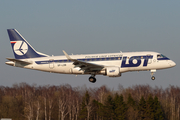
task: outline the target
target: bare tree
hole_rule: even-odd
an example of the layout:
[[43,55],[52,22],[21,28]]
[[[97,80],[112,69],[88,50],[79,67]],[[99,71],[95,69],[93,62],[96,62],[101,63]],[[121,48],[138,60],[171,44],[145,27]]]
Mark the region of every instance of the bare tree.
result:
[[50,87],[49,86],[47,93],[48,100],[49,108],[49,120],[51,120],[52,110],[54,106],[55,102],[54,104],[56,97],[55,99],[55,94],[54,94],[56,90],[56,87],[54,86]]
[[42,91],[40,90],[40,86],[39,88],[36,88],[36,91],[34,96],[35,96],[34,100],[34,104],[36,111],[36,120],[40,119],[39,118],[41,106],[40,104],[42,97],[41,98],[42,94]]
[[26,98],[24,111],[24,115],[28,120],[32,120],[33,118],[33,96],[34,98],[33,93],[33,88],[31,86],[27,85],[25,87],[25,98]]
[[105,95],[109,93],[111,91],[104,85],[102,86],[96,90],[95,95],[96,96],[97,96],[96,100],[97,100],[101,103],[103,104],[106,98]]
[[70,113],[71,110],[72,109],[70,109],[68,109],[68,104],[70,108],[71,108],[71,103],[70,105],[71,98],[70,100],[72,93],[71,95],[72,89],[71,91],[72,88],[68,85],[62,85],[64,86],[60,86],[58,92],[58,103],[59,113],[58,117],[59,115],[58,119],[60,120],[61,117],[61,120],[64,120],[66,116]]
[[42,95],[44,103],[44,114],[45,120],[47,120],[47,92],[48,86],[43,86],[42,91]]

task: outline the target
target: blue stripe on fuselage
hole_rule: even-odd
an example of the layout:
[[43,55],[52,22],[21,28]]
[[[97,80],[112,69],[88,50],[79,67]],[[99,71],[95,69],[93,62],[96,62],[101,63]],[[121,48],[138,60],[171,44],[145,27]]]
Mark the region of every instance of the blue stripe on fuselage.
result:
[[[76,59],[80,61],[86,61],[84,62],[88,61],[92,61],[90,62],[97,61],[108,61],[112,60],[110,61],[115,60],[120,60],[123,58],[121,57],[108,57],[104,58],[90,58]],[[51,60],[39,61],[35,61],[36,64],[48,64],[52,62],[58,63],[62,63],[67,62],[65,63],[70,62],[72,61],[66,59],[62,59],[60,60]]]

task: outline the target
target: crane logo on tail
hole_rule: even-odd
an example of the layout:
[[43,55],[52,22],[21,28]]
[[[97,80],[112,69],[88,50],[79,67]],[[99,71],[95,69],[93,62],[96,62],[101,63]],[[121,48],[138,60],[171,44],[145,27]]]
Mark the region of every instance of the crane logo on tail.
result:
[[21,56],[27,53],[28,49],[28,45],[23,41],[12,41],[11,44],[14,44],[14,48],[13,46],[14,51],[17,55]]

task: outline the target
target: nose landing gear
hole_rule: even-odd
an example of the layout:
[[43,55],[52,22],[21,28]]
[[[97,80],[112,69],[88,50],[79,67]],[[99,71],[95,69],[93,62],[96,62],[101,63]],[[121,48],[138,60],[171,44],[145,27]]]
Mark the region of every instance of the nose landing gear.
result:
[[157,71],[155,70],[151,70],[151,79],[154,80],[155,80],[155,77],[152,75]]
[[155,77],[153,76],[150,78],[153,80],[155,80]]

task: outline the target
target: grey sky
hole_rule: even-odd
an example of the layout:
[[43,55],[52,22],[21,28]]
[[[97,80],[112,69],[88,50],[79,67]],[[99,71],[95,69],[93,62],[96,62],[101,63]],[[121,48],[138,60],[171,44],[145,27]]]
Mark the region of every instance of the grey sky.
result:
[[[93,0],[89,1],[83,0],[70,1],[64,0],[57,0],[51,1],[47,0],[29,1],[15,0],[17,1],[5,0],[0,0],[0,38],[1,42],[0,47],[0,53],[1,57],[0,64],[0,85],[9,86],[15,83],[26,82],[30,84],[36,83],[38,85],[44,85],[48,84],[53,85],[65,84],[67,83],[73,86],[73,87],[85,85],[88,87],[98,87],[102,85],[106,85],[110,88],[117,88],[119,83],[126,87],[138,84],[149,84],[152,86],[161,86],[165,88],[170,85],[180,85],[179,79],[180,47],[179,49],[180,41],[180,1],[158,0],[160,1],[134,0]],[[5,65],[6,58],[9,57],[14,58],[7,33],[7,29],[14,28],[18,30],[25,38],[37,51],[51,55],[63,55],[62,49],[64,50],[69,54],[77,54],[100,53],[117,52],[121,51],[125,52],[130,51],[154,51],[162,53],[171,59],[176,62],[177,66],[173,68],[164,70],[157,71],[155,75],[156,79],[155,81],[150,80],[150,71],[142,72],[131,72],[122,74],[122,77],[115,78],[111,78],[103,76],[97,76],[97,81],[94,85],[88,81],[88,75],[82,76],[68,75],[48,73],[13,67]]]

